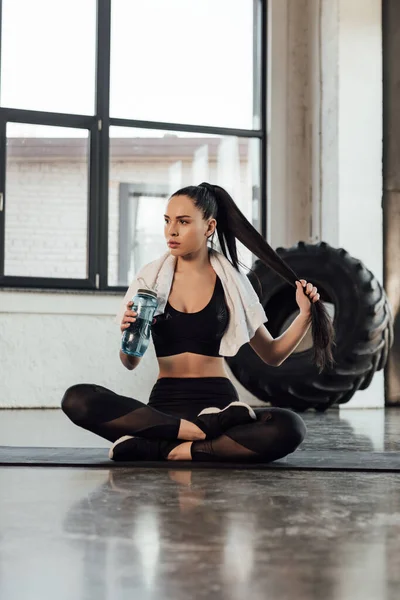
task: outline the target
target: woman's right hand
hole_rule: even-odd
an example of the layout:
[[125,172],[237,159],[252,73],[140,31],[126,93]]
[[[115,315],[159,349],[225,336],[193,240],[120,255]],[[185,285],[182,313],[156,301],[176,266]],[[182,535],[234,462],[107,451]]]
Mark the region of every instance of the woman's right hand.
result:
[[131,301],[126,304],[127,309],[124,314],[122,320],[120,327],[121,333],[122,333],[129,327],[131,323],[135,322],[136,320],[137,313],[131,310],[132,304],[133,306],[133,301]]

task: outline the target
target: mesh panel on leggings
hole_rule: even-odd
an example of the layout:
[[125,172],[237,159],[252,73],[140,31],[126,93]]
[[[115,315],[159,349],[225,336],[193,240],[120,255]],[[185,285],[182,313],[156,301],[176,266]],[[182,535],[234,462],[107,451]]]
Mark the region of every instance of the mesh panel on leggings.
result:
[[150,439],[177,439],[181,419],[163,413],[135,399],[117,394],[101,386],[90,384],[78,384],[68,389],[62,401],[62,409],[73,422],[113,442],[123,435],[138,435]]
[[222,461],[229,460],[258,461],[267,462],[279,459],[294,451],[304,438],[306,430],[303,420],[295,413],[286,409],[274,408],[257,411],[257,421],[249,424],[239,425],[231,428],[218,438],[211,440],[200,440],[192,443],[192,458],[196,461]]

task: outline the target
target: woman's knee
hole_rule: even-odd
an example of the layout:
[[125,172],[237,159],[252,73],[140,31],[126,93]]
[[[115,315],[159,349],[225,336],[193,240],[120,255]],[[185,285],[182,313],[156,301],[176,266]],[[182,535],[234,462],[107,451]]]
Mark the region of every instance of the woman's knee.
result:
[[305,438],[307,430],[304,420],[296,413],[288,409],[282,408],[272,408],[273,415],[277,422],[279,428],[282,441],[284,441],[287,446],[288,453],[293,452],[302,443]]
[[68,388],[65,392],[61,401],[61,408],[66,415],[75,423],[82,423],[86,421],[90,410],[91,398],[91,393],[94,387],[90,384],[77,384]]
[[301,444],[305,437],[307,429],[303,419],[297,413],[285,408],[274,407],[270,408],[260,409],[256,410],[257,418],[258,422],[264,422],[268,430],[268,435],[266,435],[266,443],[272,434],[274,445],[279,446],[283,456],[292,452]]

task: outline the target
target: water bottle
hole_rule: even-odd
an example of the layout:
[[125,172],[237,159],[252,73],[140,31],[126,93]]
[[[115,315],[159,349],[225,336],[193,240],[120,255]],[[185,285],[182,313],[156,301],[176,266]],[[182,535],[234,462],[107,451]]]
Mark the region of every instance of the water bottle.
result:
[[151,331],[151,326],[158,303],[157,300],[157,295],[155,291],[147,289],[139,289],[133,299],[133,305],[131,310],[137,312],[136,321],[131,323],[129,327],[124,332],[122,338],[121,348],[124,353],[133,356],[142,357],[147,349],[149,343]]

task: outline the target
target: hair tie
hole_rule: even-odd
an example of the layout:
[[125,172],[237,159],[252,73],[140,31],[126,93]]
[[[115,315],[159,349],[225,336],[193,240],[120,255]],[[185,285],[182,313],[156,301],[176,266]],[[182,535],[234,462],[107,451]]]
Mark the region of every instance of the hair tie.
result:
[[202,182],[198,187],[202,187],[204,188],[215,196],[215,186],[212,185],[206,182]]

